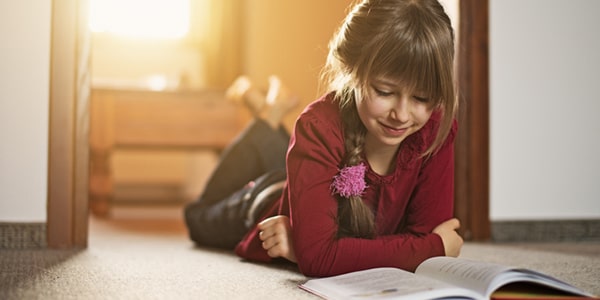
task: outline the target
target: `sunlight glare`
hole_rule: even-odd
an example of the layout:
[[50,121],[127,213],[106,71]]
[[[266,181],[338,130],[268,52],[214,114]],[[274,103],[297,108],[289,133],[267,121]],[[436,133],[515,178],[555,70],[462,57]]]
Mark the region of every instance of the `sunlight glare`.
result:
[[90,27],[93,32],[103,32],[110,33],[122,36],[145,38],[179,38],[183,37],[188,33],[190,25],[190,0],[90,0]]

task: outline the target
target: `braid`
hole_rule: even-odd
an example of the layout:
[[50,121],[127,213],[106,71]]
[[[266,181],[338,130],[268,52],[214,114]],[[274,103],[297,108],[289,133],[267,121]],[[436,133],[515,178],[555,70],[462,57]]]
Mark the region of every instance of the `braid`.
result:
[[[346,198],[339,196],[338,201],[338,238],[345,237],[374,238],[375,229],[374,215],[370,207],[364,203],[360,196],[351,196]],[[355,166],[362,162],[362,156],[364,149],[364,142],[366,131],[358,116],[355,105],[344,105],[341,109],[344,129],[346,155],[344,162],[344,166]]]

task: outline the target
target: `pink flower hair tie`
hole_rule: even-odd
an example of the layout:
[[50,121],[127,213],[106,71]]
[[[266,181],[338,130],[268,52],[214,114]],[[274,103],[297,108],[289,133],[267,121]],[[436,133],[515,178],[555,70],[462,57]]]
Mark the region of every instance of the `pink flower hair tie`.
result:
[[333,194],[338,194],[343,197],[347,198],[351,196],[361,196],[366,188],[367,186],[365,181],[365,177],[366,167],[364,163],[360,163],[360,164],[353,166],[344,167],[334,178],[333,182],[331,186]]

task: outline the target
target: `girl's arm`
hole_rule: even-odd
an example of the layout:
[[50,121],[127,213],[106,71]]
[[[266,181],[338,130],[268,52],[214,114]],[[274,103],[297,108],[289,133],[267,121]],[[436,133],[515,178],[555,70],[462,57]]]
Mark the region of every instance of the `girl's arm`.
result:
[[[457,129],[456,120],[447,138],[438,151],[425,159],[419,172],[418,179],[406,212],[406,220],[404,228],[399,228],[399,232],[409,232],[417,235],[429,233],[438,225],[452,218],[454,211],[454,141]],[[434,131],[431,135],[433,139]]]
[[452,219],[454,211],[453,207],[454,201],[454,142],[457,129],[457,124],[455,120],[449,134],[441,148],[425,161],[419,174],[419,178],[406,213],[407,221],[404,227],[399,230],[402,232],[408,232],[418,235],[426,234],[432,232],[437,234],[442,238],[446,256],[458,256],[463,243],[463,241],[456,231],[459,227],[460,223],[458,219]]

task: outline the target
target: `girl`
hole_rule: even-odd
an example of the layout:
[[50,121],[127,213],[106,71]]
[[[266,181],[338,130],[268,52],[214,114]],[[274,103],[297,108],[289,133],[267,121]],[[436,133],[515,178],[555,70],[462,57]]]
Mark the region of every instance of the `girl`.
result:
[[[459,221],[452,218],[453,209],[454,139],[456,132],[455,112],[457,108],[453,75],[453,33],[449,18],[436,0],[363,0],[354,7],[331,42],[327,63],[323,72],[329,92],[308,106],[298,118],[286,152],[282,146],[288,138],[274,126],[272,111],[285,111],[293,101],[284,93],[271,92],[265,105],[256,89],[244,89],[243,98],[256,113],[272,122],[257,120],[232,146],[225,154],[199,201],[186,208],[186,219],[192,239],[200,244],[229,247],[235,245],[236,254],[251,260],[268,261],[274,258],[283,258],[297,263],[301,272],[308,276],[328,276],[375,267],[390,266],[412,271],[425,259],[435,256],[458,256],[463,241],[456,231]],[[235,193],[234,182],[240,187],[243,175],[254,178],[267,173]],[[248,155],[248,159],[236,161],[231,167],[223,168],[233,156],[233,152]],[[282,178],[286,181],[280,196],[281,189],[263,187]],[[224,186],[226,181],[231,189],[213,193],[212,184]],[[270,91],[277,91],[278,81],[272,80]],[[285,177],[272,171],[286,168]],[[272,193],[258,197],[260,191],[276,191]],[[267,203],[265,212],[257,208]]]

